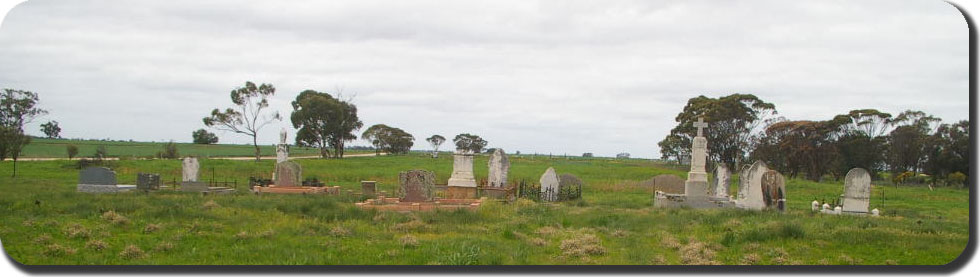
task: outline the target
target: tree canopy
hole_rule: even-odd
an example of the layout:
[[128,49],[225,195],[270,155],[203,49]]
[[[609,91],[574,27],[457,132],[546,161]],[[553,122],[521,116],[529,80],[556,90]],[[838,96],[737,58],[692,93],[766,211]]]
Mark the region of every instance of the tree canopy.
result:
[[247,81],[243,87],[236,88],[230,92],[230,97],[236,108],[228,108],[224,111],[215,108],[208,117],[203,118],[203,123],[208,127],[217,129],[246,135],[252,137],[256,161],[260,160],[260,149],[257,143],[257,137],[258,131],[271,122],[281,120],[278,111],[271,114],[263,114],[263,110],[269,106],[268,102],[268,98],[275,94],[275,87],[270,84],[263,84],[256,86],[252,81]]
[[691,98],[681,112],[676,116],[675,120],[678,124],[673,128],[668,136],[658,143],[661,149],[661,154],[664,159],[674,158],[680,160],[689,155],[691,143],[697,132],[693,124],[701,117],[710,125],[704,135],[708,139],[709,160],[726,163],[730,168],[734,168],[736,162],[740,162],[750,150],[752,140],[758,126],[770,117],[776,113],[775,106],[751,94],[733,94],[718,98],[711,98],[704,96]]
[[446,142],[446,138],[440,135],[433,135],[425,140],[433,147],[433,151],[432,156],[434,158],[438,157],[438,149],[442,143]]
[[456,146],[457,151],[463,151],[473,153],[481,153],[483,149],[489,143],[483,139],[479,136],[466,133],[464,133],[456,136],[453,141]]
[[0,162],[8,157],[14,160],[12,177],[16,177],[16,163],[24,147],[31,142],[31,137],[24,133],[24,126],[32,121],[39,116],[47,114],[47,111],[38,107],[39,99],[37,94],[29,91],[9,89],[4,89],[0,96]]
[[214,134],[204,129],[200,129],[193,132],[192,131],[192,135],[193,143],[198,144],[214,144],[218,142],[218,137]]
[[299,94],[291,104],[294,109],[290,117],[293,127],[298,129],[296,137],[296,145],[314,147],[319,148],[321,157],[325,158],[329,157],[342,158],[344,154],[344,149],[346,142],[358,139],[354,132],[363,126],[357,115],[357,107],[353,104],[336,98],[327,93],[318,92],[313,90],[305,90]]
[[371,142],[375,147],[378,152],[383,151],[392,154],[404,154],[409,152],[414,143],[414,137],[410,134],[399,128],[391,127],[384,124],[377,124],[370,127],[362,133],[362,138]]

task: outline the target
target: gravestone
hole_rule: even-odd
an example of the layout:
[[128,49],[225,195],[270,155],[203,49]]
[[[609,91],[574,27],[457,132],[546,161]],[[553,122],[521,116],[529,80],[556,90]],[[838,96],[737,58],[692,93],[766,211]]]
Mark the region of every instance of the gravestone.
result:
[[182,174],[182,182],[197,182],[199,177],[199,163],[197,158],[193,157],[187,157],[183,159]]
[[453,187],[471,187],[475,188],[477,186],[473,172],[473,160],[474,156],[472,153],[464,152],[458,152],[454,154],[453,171],[449,180],[448,181],[448,186]]
[[276,169],[276,174],[277,178],[275,181],[276,187],[287,187],[302,186],[302,170],[301,166],[297,163],[293,161],[286,161],[277,164]]
[[845,176],[843,203],[842,211],[845,213],[868,213],[870,203],[871,187],[871,176],[865,169],[859,168],[853,168]]
[[400,172],[399,176],[400,192],[403,197],[399,200],[402,202],[427,202],[433,200],[433,193],[435,177],[434,173],[430,171],[420,170],[412,170]]
[[685,191],[685,181],[679,177],[671,174],[662,174],[654,177],[653,179],[654,187],[654,191],[659,191],[670,194],[683,194]]
[[508,174],[510,164],[507,156],[501,148],[497,148],[492,153],[488,162],[489,171],[488,180],[488,186],[502,188],[507,186]]
[[560,181],[553,167],[549,167],[541,177],[540,176],[539,182],[541,186],[540,199],[544,201],[558,201],[558,194],[560,190]]
[[781,211],[785,211],[785,181],[783,176],[778,172],[774,170],[769,170],[763,174],[761,180],[761,186],[764,202],[767,209],[775,209]]
[[288,160],[288,149],[289,145],[286,143],[287,133],[285,128],[282,128],[280,134],[280,142],[277,146],[277,151],[276,149],[277,157],[277,164],[284,162]]
[[102,185],[113,186],[117,185],[116,175],[115,172],[108,168],[102,167],[89,167],[80,171],[79,176],[79,180],[78,184],[93,185]]
[[764,209],[766,206],[762,190],[762,176],[769,170],[766,164],[762,161],[756,161],[744,172],[740,175],[740,185],[736,202],[736,207],[745,209],[760,210]]
[[160,174],[142,173],[137,173],[137,189],[145,191],[154,190],[158,190],[160,187]]
[[689,201],[694,198],[703,199],[708,197],[709,193],[706,168],[707,154],[707,141],[703,134],[703,128],[707,127],[707,123],[703,123],[703,118],[699,118],[693,125],[697,128],[697,136],[692,140],[691,155],[691,165],[687,180],[685,182],[685,189],[684,194]]
[[361,181],[362,195],[370,197],[374,196],[376,193],[376,181]]
[[727,167],[724,163],[719,163],[716,169],[715,178],[714,192],[714,196],[720,198],[729,198],[728,191],[731,176],[730,172]]

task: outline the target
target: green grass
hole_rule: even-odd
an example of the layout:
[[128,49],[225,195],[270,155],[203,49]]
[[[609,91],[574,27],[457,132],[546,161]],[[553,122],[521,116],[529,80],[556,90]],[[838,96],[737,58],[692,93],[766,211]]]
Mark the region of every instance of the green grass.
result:
[[[130,193],[95,195],[74,192],[78,170],[70,161],[18,162],[18,178],[10,178],[11,162],[0,162],[0,234],[5,250],[13,259],[26,264],[526,264],[913,264],[936,265],[949,263],[963,251],[968,241],[968,190],[915,187],[885,187],[887,199],[883,207],[876,197],[871,206],[883,209],[885,216],[876,218],[814,214],[809,211],[810,201],[841,193],[841,184],[788,180],[788,213],[723,210],[662,209],[653,207],[651,190],[630,185],[662,173],[684,176],[685,171],[644,160],[574,159],[549,159],[545,157],[511,156],[511,179],[536,182],[547,167],[579,176],[586,182],[583,200],[550,205],[523,200],[511,203],[488,202],[477,211],[404,213],[357,210],[348,198],[318,195],[256,195],[243,193],[211,196],[178,192]],[[406,156],[357,157],[338,160],[301,159],[304,175],[357,191],[361,180],[377,180],[380,190],[397,191],[397,172],[415,168],[435,171],[438,183],[446,183],[453,165],[450,154],[434,160],[417,154]],[[212,169],[218,180],[233,178],[243,185],[249,176],[270,176],[272,161],[259,162],[205,159],[201,161],[202,178],[209,179]],[[134,183],[136,172],[157,172],[165,181],[180,177],[179,160],[125,160],[112,162],[120,183]],[[478,156],[474,162],[476,178],[487,178],[486,156]],[[127,218],[127,223],[114,223],[103,216],[108,210]],[[124,250],[132,244],[143,253]],[[100,241],[106,248],[97,250]]]
[[[164,143],[154,142],[131,142],[111,141],[34,138],[24,149],[23,158],[67,158],[67,152],[66,148],[69,143],[77,146],[79,150],[78,157],[90,157],[94,155],[98,146],[102,145],[106,146],[108,157],[152,157],[162,150]],[[254,156],[254,147],[250,145],[220,144],[209,145],[186,143],[177,143],[179,154],[184,156],[215,157],[250,156]],[[314,148],[294,147],[289,150],[292,156],[312,156],[319,155],[319,151]],[[260,153],[264,156],[275,156],[275,145],[260,145]],[[344,153],[369,153],[370,151],[349,150]]]

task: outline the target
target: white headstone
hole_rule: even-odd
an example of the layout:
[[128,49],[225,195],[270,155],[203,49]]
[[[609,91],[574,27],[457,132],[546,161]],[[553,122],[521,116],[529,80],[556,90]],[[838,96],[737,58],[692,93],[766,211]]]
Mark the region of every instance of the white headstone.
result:
[[560,189],[560,182],[558,176],[553,168],[549,167],[541,177],[540,176],[539,182],[541,186],[541,200],[548,201],[558,201],[558,193]]
[[277,164],[284,162],[288,160],[288,144],[286,143],[287,133],[285,128],[282,128],[280,135],[280,144],[277,145],[276,153],[277,155]]
[[488,162],[489,172],[487,185],[491,187],[507,187],[508,173],[510,165],[507,156],[502,149],[498,148],[493,151]]
[[715,186],[714,193],[714,197],[725,198],[729,197],[728,193],[728,189],[730,184],[731,174],[727,167],[724,163],[720,163],[716,169],[715,177],[716,181]]
[[871,179],[870,175],[866,170],[859,168],[854,168],[849,171],[845,177],[845,188],[843,200],[843,211],[846,213],[869,213],[868,209],[870,204],[871,184]]
[[876,208],[871,211],[872,216],[878,216],[880,215],[880,211]]
[[187,157],[183,159],[182,174],[182,178],[183,182],[197,182],[199,174],[199,164],[197,158],[193,157]]
[[746,209],[761,210],[766,207],[762,190],[762,178],[765,172],[769,170],[764,162],[760,161],[755,161],[740,177],[740,185],[738,193],[738,198],[736,202],[736,207]]
[[709,196],[706,168],[705,170],[707,155],[707,141],[703,134],[703,128],[708,126],[703,122],[703,118],[699,118],[698,122],[693,125],[698,128],[698,135],[692,140],[691,157],[691,167],[685,185],[685,194],[688,199],[695,198],[705,198]]
[[459,152],[454,155],[453,171],[449,180],[448,181],[448,186],[465,187],[477,187],[473,171],[473,162],[474,154],[463,152]]

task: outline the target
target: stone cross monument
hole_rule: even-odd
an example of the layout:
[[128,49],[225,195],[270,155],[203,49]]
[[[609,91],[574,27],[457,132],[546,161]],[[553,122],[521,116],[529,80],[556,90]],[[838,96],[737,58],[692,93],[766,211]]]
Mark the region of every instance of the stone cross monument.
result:
[[706,197],[709,195],[706,169],[707,149],[707,141],[703,134],[703,129],[709,125],[703,121],[703,118],[699,118],[693,125],[698,128],[697,135],[693,140],[691,152],[691,168],[688,174],[688,178],[685,184],[685,194],[688,198],[695,197]]

